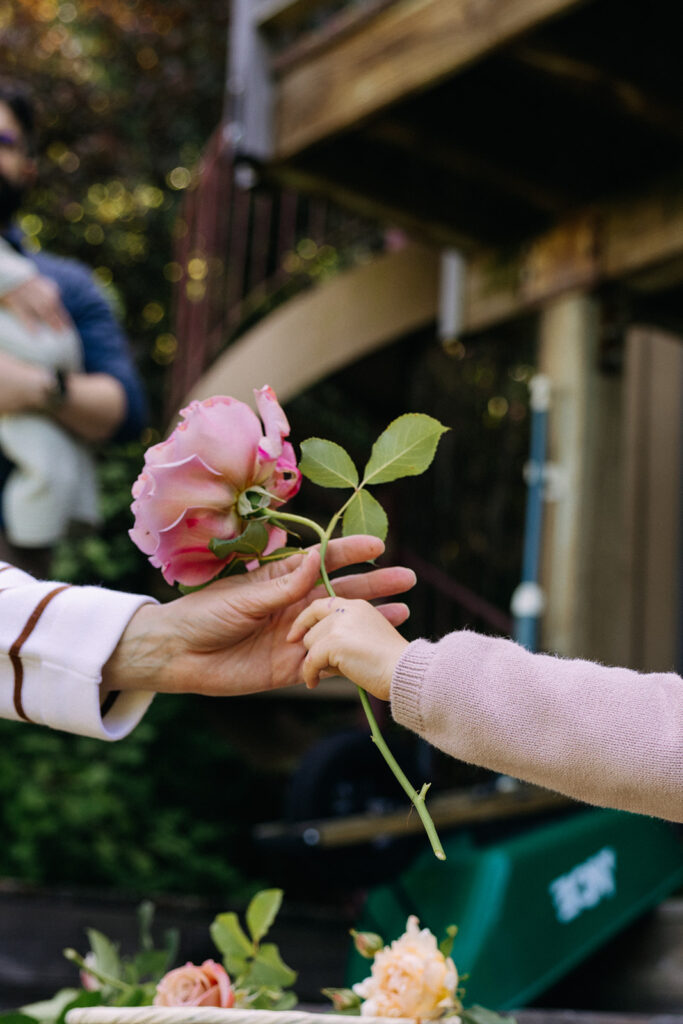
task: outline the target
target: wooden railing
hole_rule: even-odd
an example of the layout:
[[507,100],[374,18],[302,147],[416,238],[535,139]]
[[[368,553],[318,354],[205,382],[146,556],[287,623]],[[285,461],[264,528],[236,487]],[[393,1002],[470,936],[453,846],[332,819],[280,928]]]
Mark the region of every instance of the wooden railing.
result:
[[175,286],[173,327],[178,346],[170,368],[166,404],[167,419],[173,415],[191,387],[219,354],[243,329],[300,290],[385,247],[390,236],[376,224],[365,221],[329,202],[303,196],[293,191],[254,185],[251,168],[233,162],[231,145],[221,127],[213,135],[203,155],[193,187],[188,191],[176,229],[175,256],[181,275]]

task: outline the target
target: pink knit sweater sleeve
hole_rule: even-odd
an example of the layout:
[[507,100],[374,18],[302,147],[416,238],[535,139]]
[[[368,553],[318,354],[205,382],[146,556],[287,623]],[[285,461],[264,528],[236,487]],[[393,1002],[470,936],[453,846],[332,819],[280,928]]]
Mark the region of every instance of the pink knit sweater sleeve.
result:
[[458,631],[433,644],[421,639],[410,644],[397,665],[392,683],[391,697],[393,718],[453,757],[564,793],[589,803],[653,815],[678,822],[683,822],[683,679],[674,673],[643,674],[623,668],[611,668],[587,661],[530,653],[512,641]]

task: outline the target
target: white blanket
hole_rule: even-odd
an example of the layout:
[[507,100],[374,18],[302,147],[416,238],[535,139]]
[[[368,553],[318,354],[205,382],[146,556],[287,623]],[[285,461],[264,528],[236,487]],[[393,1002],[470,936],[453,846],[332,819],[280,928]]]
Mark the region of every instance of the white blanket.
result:
[[[5,531],[10,542],[22,547],[48,547],[65,535],[71,521],[93,525],[98,522],[97,487],[93,455],[87,446],[47,415],[26,412],[0,415],[0,448],[15,465],[6,482],[2,496]],[[57,332],[45,325],[30,329],[0,305],[0,350],[28,362],[68,372],[83,370],[80,338],[72,327]],[[0,297],[38,273],[35,266],[0,237]]]

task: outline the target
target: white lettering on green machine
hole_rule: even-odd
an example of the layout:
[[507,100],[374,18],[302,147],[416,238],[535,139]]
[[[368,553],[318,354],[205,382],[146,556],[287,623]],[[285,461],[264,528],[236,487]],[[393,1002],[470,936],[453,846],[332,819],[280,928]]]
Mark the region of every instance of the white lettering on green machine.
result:
[[616,851],[610,847],[606,847],[549,884],[549,888],[558,921],[562,923],[570,923],[584,911],[595,907],[605,898],[613,897],[616,892],[615,872],[616,868]]

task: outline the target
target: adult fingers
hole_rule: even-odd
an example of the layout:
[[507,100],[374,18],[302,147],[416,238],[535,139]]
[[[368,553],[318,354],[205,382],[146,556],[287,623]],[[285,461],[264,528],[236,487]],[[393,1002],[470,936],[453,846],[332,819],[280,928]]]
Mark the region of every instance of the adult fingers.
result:
[[245,576],[219,581],[223,586],[226,595],[240,611],[255,616],[262,617],[298,601],[308,594],[318,578],[320,565],[319,552],[312,550],[303,555],[296,555],[281,562],[264,566]]
[[345,598],[371,600],[390,596],[410,590],[416,583],[415,573],[410,569],[399,566],[392,566],[347,576],[336,577],[333,582],[333,587],[337,595]]
[[326,568],[331,571],[361,562],[373,560],[383,554],[386,546],[379,538],[362,534],[334,539],[329,543],[326,554]]
[[405,623],[410,616],[410,610],[406,604],[399,602],[375,606],[377,611],[381,613],[388,622],[395,627],[397,627]]

